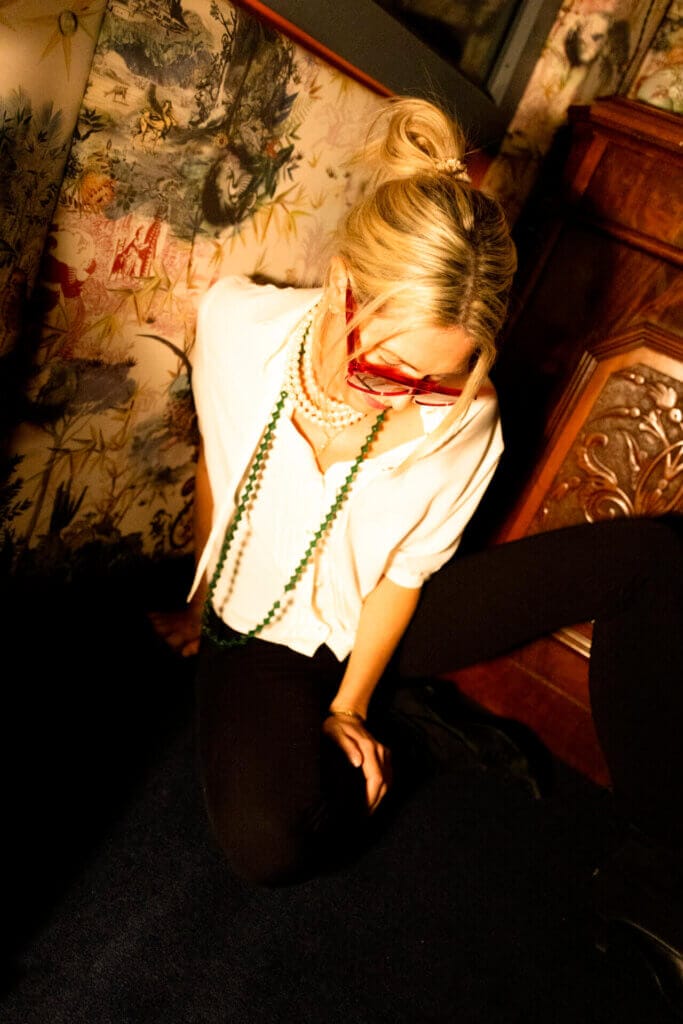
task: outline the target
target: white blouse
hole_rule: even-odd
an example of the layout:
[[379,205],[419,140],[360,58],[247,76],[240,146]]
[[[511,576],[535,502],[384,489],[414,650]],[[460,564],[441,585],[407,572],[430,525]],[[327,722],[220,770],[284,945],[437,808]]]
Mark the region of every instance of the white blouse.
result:
[[[225,623],[242,633],[261,623],[274,601],[281,600],[282,608],[258,636],[310,656],[325,643],[341,662],[354,644],[363,601],[385,575],[403,588],[417,588],[451,557],[491,478],[503,450],[497,403],[492,395],[475,400],[452,434],[438,449],[417,460],[402,473],[396,471],[422,439],[412,440],[363,462],[347,498],[288,600],[283,599],[284,588],[333,502],[353,463],[337,462],[321,473],[309,444],[292,423],[293,402],[286,400],[250,514],[239,525],[214,595],[214,605]],[[208,290],[199,307],[196,341],[192,353],[192,386],[214,504],[213,528],[200,558],[190,598],[205,571],[211,579],[252,458],[284,384],[290,333],[321,296],[321,290],[256,285],[244,276],[223,277]],[[421,407],[426,433],[436,427],[447,411],[442,407]]]

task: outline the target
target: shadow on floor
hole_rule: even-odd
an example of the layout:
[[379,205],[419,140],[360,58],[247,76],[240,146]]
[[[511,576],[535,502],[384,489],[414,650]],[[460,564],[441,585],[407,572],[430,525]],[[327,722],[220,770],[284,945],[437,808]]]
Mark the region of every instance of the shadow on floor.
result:
[[4,877],[5,981],[2,1024],[269,1024],[302,1020],[323,1024],[547,1024],[665,1024],[669,1019],[641,970],[603,960],[593,950],[588,889],[591,873],[620,835],[609,795],[558,764],[554,792],[537,801],[511,779],[466,761],[459,770],[426,781],[391,817],[384,832],[354,865],[283,890],[250,888],[230,874],[208,831],[194,769],[191,666],[163,650],[131,600],[92,601],[81,595],[22,594],[11,606],[9,638],[20,658],[8,678],[5,779],[11,865]]

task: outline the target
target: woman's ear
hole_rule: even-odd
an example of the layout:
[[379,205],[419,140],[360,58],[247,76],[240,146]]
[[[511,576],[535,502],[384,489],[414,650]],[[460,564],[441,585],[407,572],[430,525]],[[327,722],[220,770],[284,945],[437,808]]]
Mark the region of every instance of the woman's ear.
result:
[[332,314],[336,314],[345,310],[346,298],[346,292],[349,276],[345,262],[340,257],[336,255],[331,258],[329,266],[327,286],[327,298],[328,308]]

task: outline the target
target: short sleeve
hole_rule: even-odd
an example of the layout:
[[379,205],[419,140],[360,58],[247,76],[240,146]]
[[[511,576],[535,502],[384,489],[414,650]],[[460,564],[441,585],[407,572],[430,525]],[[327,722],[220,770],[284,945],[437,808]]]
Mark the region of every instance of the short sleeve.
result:
[[439,452],[425,458],[420,473],[414,473],[410,492],[431,495],[423,515],[392,553],[384,574],[395,584],[409,588],[418,588],[454,555],[467,526],[491,481],[503,451],[503,442],[497,406],[494,400],[467,424],[461,433],[455,437],[445,452]]

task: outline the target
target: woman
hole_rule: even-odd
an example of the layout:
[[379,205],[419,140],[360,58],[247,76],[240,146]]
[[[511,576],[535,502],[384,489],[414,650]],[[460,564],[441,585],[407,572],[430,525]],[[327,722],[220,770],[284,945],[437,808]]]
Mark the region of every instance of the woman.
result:
[[[202,440],[196,491],[198,569],[192,603],[196,622],[208,591],[200,672],[200,740],[204,758],[207,801],[214,825],[235,867],[265,879],[286,878],[309,860],[311,837],[300,821],[328,804],[310,800],[335,744],[364,780],[363,813],[377,809],[391,782],[390,754],[366,726],[371,696],[415,609],[423,581],[451,557],[503,451],[495,396],[487,378],[517,261],[501,206],[471,185],[464,163],[464,137],[442,112],[424,101],[406,99],[389,103],[386,115],[376,123],[364,155],[373,175],[363,196],[341,225],[323,289],[278,289],[231,277],[218,282],[201,303],[193,362],[193,385]],[[235,706],[246,716],[239,728],[246,744],[252,743],[253,729],[265,737],[262,764],[252,749],[247,771],[237,735],[221,732],[224,716],[236,730]],[[241,696],[224,683],[247,675],[251,680]],[[297,797],[292,778],[308,770]],[[249,702],[258,710],[259,724],[249,722]],[[277,705],[290,686],[289,709]],[[253,637],[241,648],[232,633]],[[326,830],[318,821],[313,846]]]
[[[234,870],[252,880],[275,885],[313,872],[366,823],[392,786],[391,754],[372,729],[373,697],[391,659],[405,677],[433,675],[494,656],[564,625],[595,619],[592,696],[596,721],[616,788],[631,821],[665,850],[677,849],[681,836],[670,807],[680,790],[680,677],[681,545],[675,533],[662,523],[630,521],[559,531],[450,561],[500,459],[502,444],[495,395],[488,378],[515,268],[514,247],[499,203],[472,186],[465,167],[463,135],[440,110],[422,100],[398,99],[374,124],[364,156],[372,174],[366,190],[340,226],[323,289],[280,289],[230,277],[215,284],[201,304],[193,362],[193,385],[202,440],[196,487],[197,569],[188,615],[157,620],[158,629],[185,655],[198,649],[198,726],[201,768],[209,817]],[[651,700],[642,698],[645,675]]]

